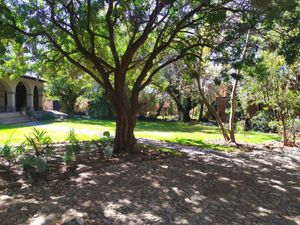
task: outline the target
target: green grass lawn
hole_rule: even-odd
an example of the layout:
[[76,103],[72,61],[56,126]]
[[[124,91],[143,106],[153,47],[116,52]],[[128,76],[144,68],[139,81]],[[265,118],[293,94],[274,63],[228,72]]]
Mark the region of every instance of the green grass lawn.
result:
[[[137,125],[135,132],[136,137],[141,138],[147,138],[157,140],[162,140],[176,143],[192,145],[198,146],[204,148],[211,148],[219,150],[231,150],[229,147],[213,145],[206,142],[208,140],[219,140],[223,138],[217,127],[200,125],[190,125],[178,122],[165,122],[161,121],[157,122],[149,122],[139,121]],[[80,120],[70,119],[63,122],[42,122],[41,125],[35,127],[45,130],[52,138],[56,142],[65,140],[69,129],[74,128],[80,140],[89,140],[98,138],[101,133],[108,131],[114,134],[115,128],[115,121],[99,120]],[[9,138],[11,143],[20,143],[24,141],[25,135],[30,135],[33,126],[15,125],[0,125],[0,143],[5,143]],[[278,135],[269,134],[254,132],[246,132],[242,134],[237,134],[237,141],[240,141],[252,143],[260,143],[281,139]]]

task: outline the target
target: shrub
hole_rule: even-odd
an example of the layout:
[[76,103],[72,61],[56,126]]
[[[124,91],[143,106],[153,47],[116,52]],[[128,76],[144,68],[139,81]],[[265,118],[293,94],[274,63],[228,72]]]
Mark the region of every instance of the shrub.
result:
[[90,142],[84,142],[84,144],[83,148],[85,153],[88,154],[91,152],[92,148],[92,146]]
[[80,144],[74,129],[71,129],[69,132],[67,139],[65,140],[69,142],[70,143],[66,146],[66,150],[63,159],[66,164],[68,164],[72,162],[74,158],[78,157],[79,153],[80,155],[81,148]]
[[[286,121],[286,126],[287,138],[290,143],[291,141],[291,145],[295,145],[296,143],[296,137],[298,132],[299,134],[300,130],[300,119],[298,118],[288,118]],[[277,130],[281,135],[283,133],[282,122],[280,121],[274,121],[270,122],[270,127],[275,126]]]
[[112,108],[112,107],[108,101],[107,100],[107,99],[101,96],[102,97],[97,97],[90,101],[89,104],[89,114],[92,118],[99,119],[110,119],[114,118],[114,114]]
[[10,166],[13,161],[15,163],[19,157],[20,157],[24,154],[26,150],[24,145],[23,144],[16,146],[9,145],[9,141],[8,141],[2,146],[0,146],[0,156],[2,156],[9,164]]
[[241,134],[245,132],[247,129],[246,125],[245,120],[240,120],[242,121],[238,121],[235,125],[235,130],[239,133]]
[[73,161],[73,153],[70,148],[67,147],[63,157],[63,161],[68,165],[69,164]]
[[296,143],[296,141],[297,133],[300,133],[300,118],[294,118],[291,123],[290,134],[291,134],[291,138],[293,142],[294,146]]
[[270,127],[270,122],[274,120],[273,119],[269,112],[268,113],[264,111],[259,111],[251,120],[251,128],[256,131],[265,132],[267,132],[274,131],[275,127],[274,126]]
[[33,150],[36,157],[44,155],[50,155],[52,151],[52,149],[50,146],[51,142],[52,144],[52,139],[48,136],[46,135],[46,131],[43,131],[36,128],[33,128],[31,136],[25,136],[27,145]]
[[25,156],[21,157],[20,161],[21,165],[24,170],[33,169],[35,169],[35,156],[31,155],[23,155]]
[[46,171],[48,166],[47,167],[47,162],[45,158],[41,156],[29,155],[24,155],[21,159],[20,161],[22,166],[24,170],[34,169],[35,170],[39,173],[42,173]]
[[12,147],[7,144],[3,145],[5,146],[0,147],[0,154],[9,164],[10,166],[11,162],[15,159],[15,157],[13,153]]
[[[38,129],[34,128],[33,129],[31,136],[26,136],[26,142],[24,142],[28,145],[29,149],[29,154],[25,155],[22,156],[20,160],[23,169],[35,169],[38,173],[42,173],[46,171],[47,169],[47,161],[46,157],[50,155],[52,153],[52,149],[50,145],[52,141],[50,137],[46,135],[46,131],[42,131]],[[23,150],[26,148],[20,147],[19,146],[19,150]]]
[[75,108],[75,112],[78,113],[86,113],[88,110],[89,106],[89,102],[88,98],[82,97],[84,96],[80,96],[76,99]]
[[103,137],[99,139],[100,144],[100,148],[101,152],[102,153],[104,158],[107,159],[111,158],[113,154],[113,139],[110,135],[109,131],[105,131],[104,133],[103,131]]

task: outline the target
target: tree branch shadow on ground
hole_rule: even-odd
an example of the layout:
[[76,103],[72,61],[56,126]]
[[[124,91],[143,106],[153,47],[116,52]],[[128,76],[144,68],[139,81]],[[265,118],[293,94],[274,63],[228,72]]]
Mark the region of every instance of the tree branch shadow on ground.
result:
[[56,224],[74,220],[74,218],[82,218],[86,223],[117,224],[180,224],[230,224],[234,222],[242,224],[287,224],[296,225],[296,217],[299,223],[300,201],[300,190],[299,161],[293,161],[288,165],[282,161],[272,162],[262,158],[253,158],[243,154],[236,157],[223,157],[219,154],[208,154],[194,159],[182,158],[159,160],[129,162],[113,165],[100,165],[90,168],[88,162],[78,164],[73,174],[67,177],[49,180],[38,179],[35,183],[9,189],[0,194],[0,218],[3,224],[25,224],[29,221],[43,220],[43,224]]

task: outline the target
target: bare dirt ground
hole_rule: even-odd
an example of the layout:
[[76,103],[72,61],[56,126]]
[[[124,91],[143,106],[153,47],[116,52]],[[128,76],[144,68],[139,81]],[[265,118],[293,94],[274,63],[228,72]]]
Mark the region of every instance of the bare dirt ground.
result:
[[0,225],[30,224],[127,224],[289,224],[293,225],[300,224],[300,150],[296,148],[268,148],[228,153],[222,153],[210,150],[203,150],[191,147],[139,140],[143,143],[162,146],[170,145],[174,149],[187,153],[188,157],[171,157],[154,154],[140,154],[131,159],[126,157],[109,161],[100,161],[95,158],[86,158],[81,160],[75,165],[67,170],[58,159],[54,159],[49,173],[46,177],[42,176],[31,176],[24,174],[21,170],[0,164]]

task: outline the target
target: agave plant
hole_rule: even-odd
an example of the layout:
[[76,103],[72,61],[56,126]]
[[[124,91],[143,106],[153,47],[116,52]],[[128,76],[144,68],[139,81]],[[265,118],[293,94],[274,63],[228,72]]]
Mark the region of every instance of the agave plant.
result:
[[66,164],[70,164],[73,160],[75,158],[80,154],[81,148],[80,144],[74,129],[70,129],[68,136],[66,139],[69,143],[70,144],[66,145],[66,150],[63,159]]
[[21,163],[24,169],[30,168],[34,168],[40,173],[45,172],[47,169],[47,161],[44,156],[45,155],[50,155],[52,151],[52,149],[49,145],[53,142],[52,141],[50,137],[46,135],[46,131],[42,131],[38,129],[34,128],[33,127],[32,135],[30,136],[25,136],[26,138],[26,142],[25,142],[34,153],[34,155],[30,154],[28,155],[24,155],[21,159]]
[[36,128],[33,128],[32,135],[30,136],[25,136],[26,138],[27,145],[33,149],[36,157],[44,155],[45,153],[49,155],[51,153],[51,149],[50,144],[52,143],[52,139],[48,136],[46,135],[46,131],[43,131]]
[[12,147],[7,144],[4,144],[6,145],[0,147],[0,154],[9,164],[10,165],[14,158],[14,154],[13,153]]

